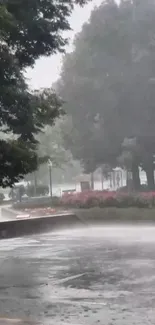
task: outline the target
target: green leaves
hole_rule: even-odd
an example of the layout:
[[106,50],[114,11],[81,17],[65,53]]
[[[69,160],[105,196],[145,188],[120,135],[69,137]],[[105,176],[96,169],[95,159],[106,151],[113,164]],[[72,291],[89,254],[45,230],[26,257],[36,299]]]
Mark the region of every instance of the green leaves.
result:
[[14,141],[11,141],[7,142],[1,139],[0,144],[0,186],[5,187],[7,186],[11,186],[22,179],[24,174],[26,174],[36,169],[37,167],[37,156],[34,151],[33,148],[28,147],[24,142],[18,140]]
[[33,114],[34,122],[36,127],[36,131],[41,131],[44,127],[46,125],[53,125],[55,118],[59,117],[59,116],[64,114],[64,112],[62,108],[62,102],[61,98],[56,95],[55,91],[51,88],[47,89],[45,89],[38,91],[33,92],[31,97],[32,101],[32,107],[37,107],[37,111],[36,109],[34,109]]
[[[58,51],[63,51],[67,40],[62,37],[62,32],[71,28],[68,22],[68,18],[72,12],[73,8],[76,3],[83,5],[88,2],[83,0],[79,1],[69,0],[59,1],[53,2],[55,1],[43,0],[42,1],[36,0],[6,0],[3,6],[3,18],[0,19],[0,26],[2,26],[3,36],[3,41],[7,42],[10,50],[14,52],[17,59],[21,67],[32,66],[37,58],[42,55],[51,55]],[[6,14],[9,20],[6,26]]]
[[1,2],[0,7],[0,130],[5,137],[5,133],[10,134],[10,140],[13,134],[16,143],[6,140],[2,140],[1,144],[0,153],[1,157],[0,162],[1,171],[0,172],[0,185],[7,186],[18,180],[26,174],[34,170],[37,166],[38,160],[36,155],[37,143],[35,135],[43,130],[46,124],[52,126],[56,118],[63,114],[61,106],[62,102],[53,90],[49,89],[39,91],[34,93],[30,91],[26,82],[24,75],[25,68],[33,66],[36,59],[43,55],[48,56],[59,51],[64,51],[64,47],[67,41],[62,35],[63,31],[70,29],[68,19],[76,2],[83,6],[87,1],[80,1],[66,0],[62,1],[42,0],[6,0]]

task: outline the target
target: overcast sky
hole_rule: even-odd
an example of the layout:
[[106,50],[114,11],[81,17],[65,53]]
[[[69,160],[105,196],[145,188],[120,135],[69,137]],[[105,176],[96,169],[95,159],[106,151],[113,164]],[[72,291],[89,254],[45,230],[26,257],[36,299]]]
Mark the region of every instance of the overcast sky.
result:
[[[28,81],[31,87],[37,89],[41,87],[49,87],[53,84],[52,83],[56,81],[59,75],[61,67],[61,56],[62,55],[58,54],[47,58],[47,57],[39,59],[36,63],[34,68],[32,69],[28,69],[27,75]],[[72,42],[76,33],[80,31],[82,26],[84,22],[88,21],[91,12],[95,5],[97,6],[101,4],[104,0],[91,0],[93,1],[83,8],[76,7],[70,19],[70,23],[72,28],[72,31],[68,32],[67,35],[70,39],[70,43],[68,47],[67,46],[67,51],[70,51],[72,48]]]

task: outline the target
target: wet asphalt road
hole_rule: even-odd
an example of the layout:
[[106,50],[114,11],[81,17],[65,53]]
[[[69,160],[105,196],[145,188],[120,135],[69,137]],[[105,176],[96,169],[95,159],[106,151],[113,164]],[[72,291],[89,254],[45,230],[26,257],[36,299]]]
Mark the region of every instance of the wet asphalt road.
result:
[[21,239],[0,241],[0,316],[19,317],[26,319],[36,320],[46,325],[65,325],[69,324],[76,325],[86,324],[93,325],[99,324],[104,325],[149,325],[154,324],[155,314],[155,227],[145,227],[109,226],[102,228],[96,228],[44,235]]

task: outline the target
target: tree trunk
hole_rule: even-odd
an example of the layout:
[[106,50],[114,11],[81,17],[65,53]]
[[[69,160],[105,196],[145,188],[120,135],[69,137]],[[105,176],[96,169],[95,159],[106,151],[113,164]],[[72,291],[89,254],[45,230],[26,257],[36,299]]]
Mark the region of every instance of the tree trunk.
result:
[[154,177],[154,169],[153,162],[149,162],[151,163],[147,165],[145,169],[147,178],[147,182],[149,190],[154,190],[155,186]]
[[37,175],[35,171],[34,173],[34,197],[38,196],[37,195]]
[[104,190],[104,171],[102,166],[101,168],[101,179],[102,191]]
[[94,173],[91,173],[91,183],[90,181],[91,185],[91,190],[94,190]]
[[133,163],[132,166],[132,174],[133,186],[134,190],[139,190],[140,188],[141,183],[140,183],[139,168],[138,164],[137,163]]

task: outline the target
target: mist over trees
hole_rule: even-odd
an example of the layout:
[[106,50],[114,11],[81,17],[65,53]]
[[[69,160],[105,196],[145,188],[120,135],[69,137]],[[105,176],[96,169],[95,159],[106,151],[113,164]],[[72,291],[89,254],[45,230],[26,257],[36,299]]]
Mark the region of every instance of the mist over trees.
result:
[[35,60],[42,56],[48,56],[58,51],[63,52],[67,41],[63,36],[62,32],[70,29],[68,19],[76,4],[83,5],[88,2],[85,0],[76,0],[52,1],[45,0],[41,1],[35,0],[23,0],[19,1],[13,0],[5,0],[0,2],[0,130],[2,135],[0,142],[0,186],[10,186],[15,182],[19,181],[24,175],[36,169],[38,164],[37,149],[37,145],[35,135],[39,132],[43,130],[46,124],[52,125],[55,118],[61,115],[61,102],[52,89],[35,92],[30,91],[24,76],[25,69],[29,67],[33,67]]
[[[62,134],[62,131],[67,130],[69,125],[68,120],[66,116],[62,117],[64,118],[59,118],[55,120],[55,124],[53,126],[45,125],[44,132],[37,134],[37,139],[39,143],[38,148],[38,155],[43,163],[41,163],[37,170],[36,175],[37,180],[49,184],[48,158],[52,161],[52,177],[53,183],[57,183],[70,182],[74,180],[74,177],[81,173],[82,169],[79,162],[73,159],[71,152],[64,147],[64,142]],[[33,180],[34,176],[32,175],[28,178]]]
[[75,38],[74,51],[65,55],[60,79],[57,85],[60,94],[65,102],[64,108],[69,116],[71,116],[72,124],[71,131],[63,135],[66,143],[66,147],[70,149],[74,157],[82,162],[86,171],[91,172],[103,164],[107,164],[112,167],[120,166],[127,168],[132,171],[134,187],[139,190],[140,185],[139,166],[146,172],[149,189],[154,189],[154,166],[155,144],[155,0],[134,0],[120,1],[119,4],[112,0],[108,0],[103,2],[101,6],[95,9],[92,13],[89,21],[83,27],[81,32]]

